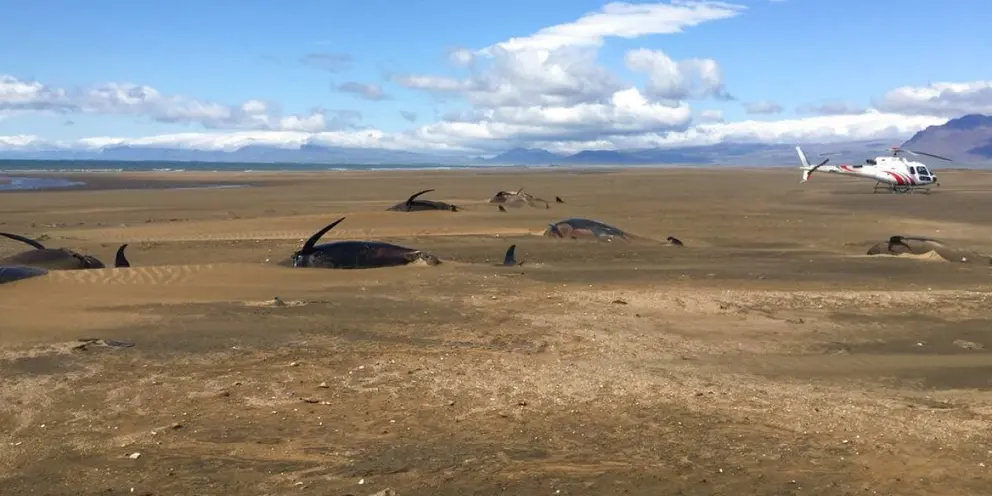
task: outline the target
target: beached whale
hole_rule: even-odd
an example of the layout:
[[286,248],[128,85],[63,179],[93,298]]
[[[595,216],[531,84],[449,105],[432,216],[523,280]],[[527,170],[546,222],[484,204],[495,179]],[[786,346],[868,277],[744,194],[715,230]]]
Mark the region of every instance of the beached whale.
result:
[[[645,237],[626,232],[616,227],[598,221],[582,218],[570,218],[549,224],[542,234],[547,237],[566,239],[593,239],[610,242],[615,240],[632,241],[646,241],[658,243],[658,241]],[[669,236],[665,243],[672,246],[684,246],[682,242],[676,238]]]
[[611,241],[618,239],[629,241],[634,239],[633,235],[613,226],[598,221],[581,218],[569,218],[549,224],[543,233],[543,236],[566,239],[579,239],[584,238]]
[[104,264],[94,257],[80,254],[74,251],[64,248],[47,248],[39,242],[19,235],[0,232],[1,236],[28,244],[34,249],[0,259],[0,265],[20,265],[45,268],[51,270],[71,270],[105,268]]
[[522,192],[522,187],[515,191],[500,191],[489,200],[489,203],[494,203],[511,207],[521,207],[526,204],[539,209],[542,205],[545,209],[550,209],[550,202],[541,198],[536,197],[527,193]]
[[[39,267],[50,270],[69,270],[100,269],[106,267],[103,262],[93,256],[83,255],[65,248],[47,248],[39,242],[19,235],[0,232],[0,236],[19,241],[29,245],[34,249],[0,259],[0,265]],[[129,245],[125,244],[118,249],[115,262],[115,267],[130,267],[123,250]]]
[[975,263],[988,264],[992,263],[992,257],[972,251],[949,245],[943,241],[929,237],[894,235],[887,240],[875,244],[867,251],[867,255],[925,255],[929,253],[935,253],[945,260],[960,263]]
[[414,249],[383,242],[350,240],[333,242],[317,245],[316,242],[325,234],[346,218],[342,217],[313,234],[304,244],[301,249],[291,256],[292,267],[352,269],[374,268],[398,266],[421,261],[429,265],[436,265],[442,263],[436,256]]
[[416,193],[409,197],[405,202],[399,203],[387,209],[389,211],[408,212],[434,210],[440,210],[458,212],[460,207],[443,202],[428,200],[418,200],[417,197],[426,193],[434,191],[434,189],[428,189]]

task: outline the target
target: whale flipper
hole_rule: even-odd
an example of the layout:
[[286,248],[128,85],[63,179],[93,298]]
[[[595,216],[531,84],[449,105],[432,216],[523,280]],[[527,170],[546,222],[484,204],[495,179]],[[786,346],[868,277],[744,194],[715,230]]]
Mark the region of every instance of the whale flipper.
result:
[[407,201],[406,202],[407,205],[411,204],[417,197],[422,195],[426,193],[434,191],[434,189],[428,189],[416,193],[409,197]]
[[47,249],[42,244],[34,240],[18,235],[4,232],[0,232],[0,236],[2,236],[25,243],[37,249]]

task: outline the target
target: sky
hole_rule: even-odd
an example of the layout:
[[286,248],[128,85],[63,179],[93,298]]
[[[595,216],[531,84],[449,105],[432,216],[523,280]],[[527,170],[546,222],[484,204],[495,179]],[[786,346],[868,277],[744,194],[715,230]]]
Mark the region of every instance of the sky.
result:
[[736,142],[815,143],[906,137],[916,131],[968,113],[992,113],[992,66],[985,60],[992,41],[992,3],[987,0],[924,1],[786,0],[611,2],[584,0],[503,0],[499,2],[458,2],[451,0],[355,0],[276,2],[257,0],[31,1],[0,0],[0,46],[8,47],[0,53],[0,149],[91,149],[120,144],[230,151],[250,143],[296,148],[304,144],[489,155],[520,146],[559,152],[651,148]]

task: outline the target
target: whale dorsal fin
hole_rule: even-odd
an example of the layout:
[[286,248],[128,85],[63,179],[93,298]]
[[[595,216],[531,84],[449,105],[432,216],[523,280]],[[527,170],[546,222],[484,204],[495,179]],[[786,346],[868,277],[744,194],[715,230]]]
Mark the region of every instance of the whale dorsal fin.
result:
[[407,199],[406,204],[411,204],[414,200],[417,197],[426,193],[434,191],[434,189],[428,189],[416,193]]
[[515,258],[515,249],[516,245],[514,244],[509,247],[505,254],[503,265],[506,266],[513,266],[518,264]]
[[2,236],[25,243],[37,249],[47,249],[42,244],[34,240],[18,235],[4,232],[0,232]]
[[130,267],[130,264],[124,252],[128,244],[124,244],[119,247],[116,253],[115,260],[115,267],[120,268]]
[[345,219],[345,217],[342,217],[318,231],[307,240],[304,244],[300,252],[303,254],[310,253],[318,240],[325,234],[329,231],[339,223]]

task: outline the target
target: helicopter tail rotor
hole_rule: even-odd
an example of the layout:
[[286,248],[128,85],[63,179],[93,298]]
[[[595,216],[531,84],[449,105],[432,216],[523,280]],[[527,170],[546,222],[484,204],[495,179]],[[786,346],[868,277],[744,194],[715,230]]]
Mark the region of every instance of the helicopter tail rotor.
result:
[[826,164],[831,159],[827,158],[821,162],[814,166],[811,166],[805,154],[799,146],[797,146],[796,150],[802,164],[802,177],[801,182],[805,182],[809,179],[810,175],[820,167]]

